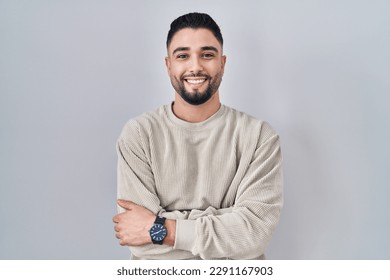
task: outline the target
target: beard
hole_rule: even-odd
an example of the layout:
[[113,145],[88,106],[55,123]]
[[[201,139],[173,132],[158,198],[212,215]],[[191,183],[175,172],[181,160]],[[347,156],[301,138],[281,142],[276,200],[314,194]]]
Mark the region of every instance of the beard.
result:
[[[209,100],[215,93],[218,89],[222,80],[222,73],[217,73],[213,79],[207,75],[188,75],[184,76],[179,79],[175,77],[171,77],[171,83],[177,93],[188,103],[192,105],[199,105],[203,104]],[[184,84],[184,79],[187,77],[198,78],[206,78],[206,82],[208,82],[207,88],[203,92],[197,89],[192,92],[187,91]]]

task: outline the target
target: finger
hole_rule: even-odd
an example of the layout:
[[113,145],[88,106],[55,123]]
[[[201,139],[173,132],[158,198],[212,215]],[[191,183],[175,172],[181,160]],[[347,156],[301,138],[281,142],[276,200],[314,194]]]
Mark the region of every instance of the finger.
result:
[[118,205],[127,210],[131,210],[131,209],[133,206],[135,204],[130,201],[122,200],[123,199],[118,199],[117,201]]
[[120,236],[119,232],[118,234],[117,232],[115,235],[117,239],[121,239]]
[[112,220],[114,223],[118,223],[119,221],[119,217],[118,216],[120,215],[115,215]]
[[117,224],[116,226],[115,224],[114,229],[116,232],[119,232],[119,228]]

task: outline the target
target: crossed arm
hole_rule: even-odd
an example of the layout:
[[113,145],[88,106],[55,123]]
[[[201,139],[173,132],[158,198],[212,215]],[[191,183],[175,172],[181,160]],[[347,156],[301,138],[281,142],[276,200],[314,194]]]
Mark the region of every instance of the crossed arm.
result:
[[[126,143],[123,139],[118,141],[118,197],[127,201],[118,201],[120,213],[114,217],[116,236],[120,241],[121,245],[130,246],[132,253],[139,257],[150,258],[159,258],[167,254],[178,252],[185,258],[199,256],[205,259],[226,257],[230,258],[243,259],[255,258],[263,254],[266,246],[278,221],[282,204],[282,185],[281,156],[278,136],[274,135],[265,140],[256,147],[252,161],[248,166],[238,188],[235,203],[232,207],[220,209],[210,207],[204,210],[178,211],[179,210],[168,212],[162,208],[154,186],[153,175],[142,148],[138,148],[136,143]],[[157,214],[167,218],[168,236],[163,245],[153,245],[148,232],[152,225]]]

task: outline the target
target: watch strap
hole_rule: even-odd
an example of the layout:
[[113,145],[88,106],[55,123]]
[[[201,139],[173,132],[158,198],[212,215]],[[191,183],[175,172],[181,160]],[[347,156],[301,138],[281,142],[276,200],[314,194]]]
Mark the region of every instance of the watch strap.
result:
[[164,217],[156,216],[155,222],[153,223],[164,225],[166,218]]

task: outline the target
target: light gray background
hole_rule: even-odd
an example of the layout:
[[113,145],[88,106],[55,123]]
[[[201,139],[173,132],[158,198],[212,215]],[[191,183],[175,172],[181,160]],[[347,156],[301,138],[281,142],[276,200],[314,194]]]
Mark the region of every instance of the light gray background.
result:
[[116,212],[116,165],[115,142],[125,122],[130,118],[170,102],[173,98],[173,92],[164,65],[165,41],[170,22],[178,16],[191,11],[208,12],[220,24],[225,40],[225,52],[228,57],[221,93],[222,102],[271,123],[281,136],[285,166],[285,205],[281,221],[267,252],[269,259],[390,259],[389,179],[390,93],[390,1],[200,1],[110,1],[0,0],[0,259],[125,259],[130,256],[128,250],[119,246],[114,234],[111,218]]

